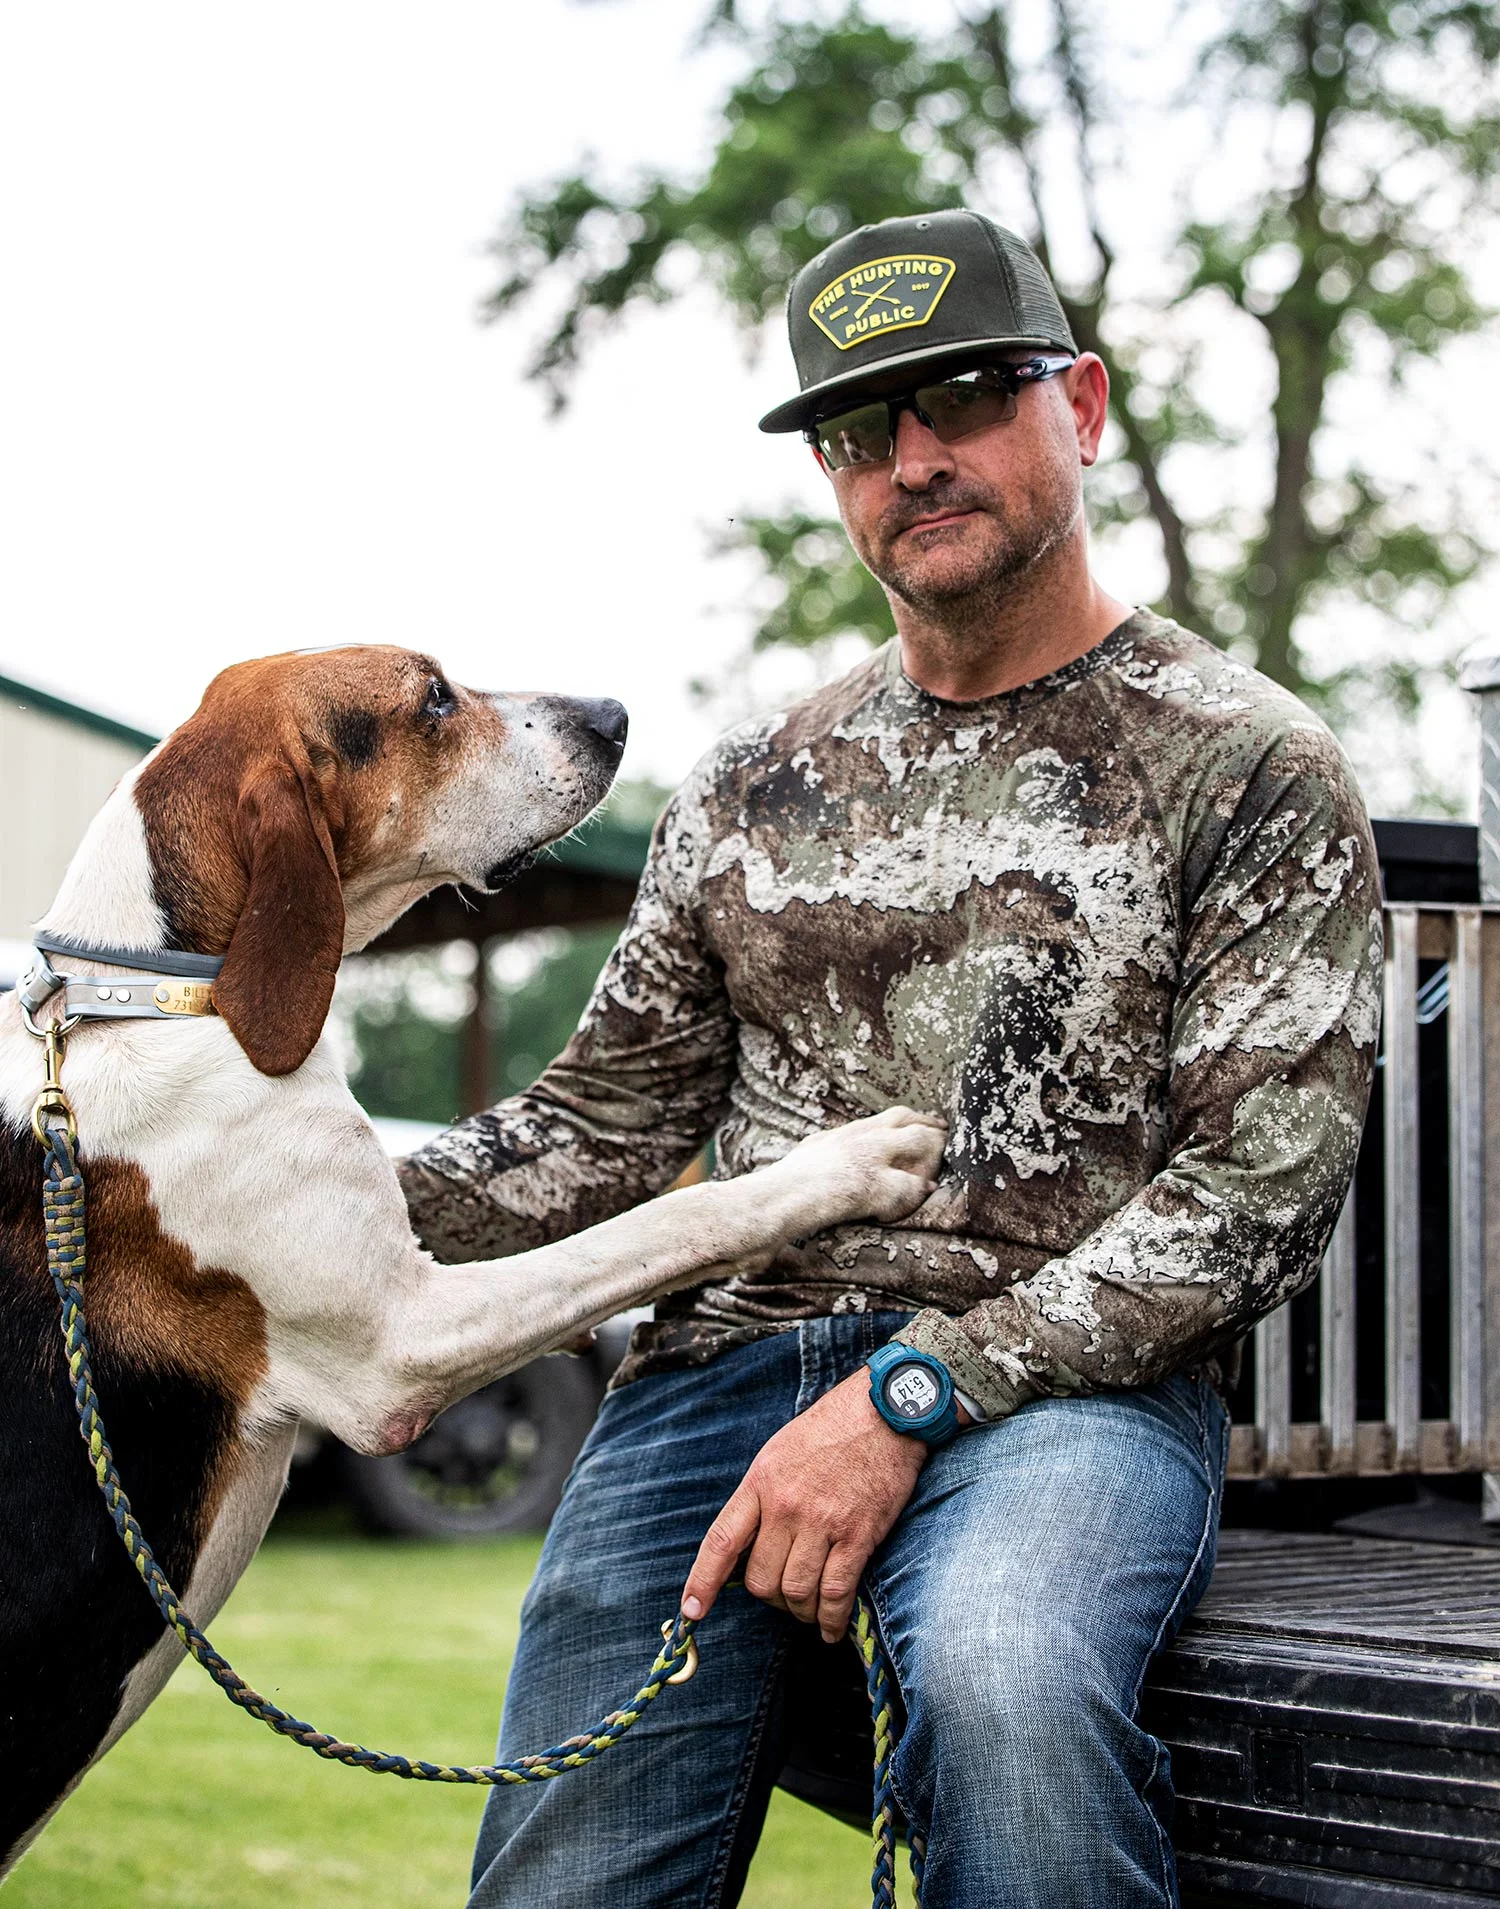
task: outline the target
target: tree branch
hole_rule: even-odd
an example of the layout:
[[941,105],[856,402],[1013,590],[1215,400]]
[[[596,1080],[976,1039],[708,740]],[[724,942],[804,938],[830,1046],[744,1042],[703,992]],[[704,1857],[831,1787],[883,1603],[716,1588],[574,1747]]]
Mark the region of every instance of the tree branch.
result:
[[1278,680],[1291,683],[1303,674],[1294,653],[1293,630],[1305,596],[1320,572],[1323,540],[1308,519],[1304,500],[1311,472],[1311,445],[1321,423],[1338,315],[1319,295],[1317,253],[1323,238],[1319,217],[1322,167],[1338,109],[1334,81],[1318,79],[1312,60],[1319,40],[1316,12],[1307,13],[1299,38],[1312,95],[1312,114],[1301,178],[1286,210],[1301,260],[1293,284],[1260,319],[1272,345],[1278,369],[1278,390],[1273,406],[1277,450],[1272,502],[1265,532],[1252,555],[1252,566],[1269,572],[1271,587],[1262,594],[1259,665]]
[[[1184,521],[1168,495],[1162,480],[1158,450],[1130,406],[1135,380],[1102,335],[1100,320],[1107,304],[1109,281],[1116,255],[1106,235],[1099,207],[1090,141],[1096,119],[1090,82],[1083,65],[1078,30],[1067,0],[1053,0],[1056,29],[1055,63],[1072,113],[1077,149],[1077,162],[1086,219],[1099,264],[1092,289],[1084,296],[1060,296],[1078,344],[1102,358],[1115,399],[1114,413],[1126,442],[1127,455],[1138,473],[1161,538],[1168,575],[1167,600],[1172,616],[1182,623],[1195,622],[1198,611]],[[1050,259],[1042,257],[1051,275]]]

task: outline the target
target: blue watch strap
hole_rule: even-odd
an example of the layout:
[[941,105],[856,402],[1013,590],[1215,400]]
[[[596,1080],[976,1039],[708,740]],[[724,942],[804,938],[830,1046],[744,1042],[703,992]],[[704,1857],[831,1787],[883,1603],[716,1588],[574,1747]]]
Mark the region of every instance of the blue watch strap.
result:
[[947,1443],[958,1431],[957,1403],[951,1374],[939,1359],[894,1340],[876,1351],[866,1363],[870,1372],[870,1397],[876,1411],[894,1431],[920,1439],[932,1449]]

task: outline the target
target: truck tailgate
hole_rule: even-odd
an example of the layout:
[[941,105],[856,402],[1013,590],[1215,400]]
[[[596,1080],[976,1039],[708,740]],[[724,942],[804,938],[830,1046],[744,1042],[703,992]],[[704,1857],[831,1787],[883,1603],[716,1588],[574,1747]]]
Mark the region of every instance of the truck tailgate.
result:
[[1500,1551],[1346,1536],[1226,1531],[1210,1591],[1176,1644],[1153,1668],[1143,1702],[1143,1721],[1169,1744],[1178,1799],[1175,1832],[1185,1904],[1295,1903],[1314,1909],[1450,1909],[1457,1903],[1500,1904]]

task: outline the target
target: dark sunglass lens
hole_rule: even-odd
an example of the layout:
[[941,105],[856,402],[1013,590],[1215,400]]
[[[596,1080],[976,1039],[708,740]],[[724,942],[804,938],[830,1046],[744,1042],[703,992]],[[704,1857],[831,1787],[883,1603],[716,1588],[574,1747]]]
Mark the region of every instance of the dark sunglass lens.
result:
[[893,451],[887,406],[881,403],[863,407],[817,423],[815,427],[819,446],[829,466],[835,470],[859,464],[882,462],[889,458]]
[[915,394],[915,402],[931,421],[935,435],[942,441],[950,442],[971,433],[1011,419],[1016,415],[1016,395],[997,378],[967,377],[921,388]]

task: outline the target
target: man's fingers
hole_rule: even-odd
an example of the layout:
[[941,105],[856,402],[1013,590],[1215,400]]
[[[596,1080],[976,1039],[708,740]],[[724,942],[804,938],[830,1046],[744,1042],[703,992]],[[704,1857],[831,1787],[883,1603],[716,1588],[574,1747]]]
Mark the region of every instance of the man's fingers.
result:
[[755,1537],[759,1525],[760,1509],[757,1494],[743,1483],[721,1511],[705,1535],[687,1579],[681,1606],[686,1616],[695,1620],[705,1615],[734,1571],[740,1557]]
[[763,1520],[750,1555],[746,1561],[744,1575],[745,1588],[755,1597],[778,1608],[784,1608],[782,1585],[784,1570],[794,1535],[791,1528],[767,1523]]
[[824,1642],[837,1643],[848,1631],[861,1574],[870,1554],[869,1549],[846,1543],[833,1546],[824,1562],[816,1617]]
[[819,1605],[820,1588],[825,1562],[829,1553],[829,1539],[815,1528],[799,1533],[791,1547],[781,1571],[781,1599],[787,1609],[800,1620],[807,1623],[815,1621]]

